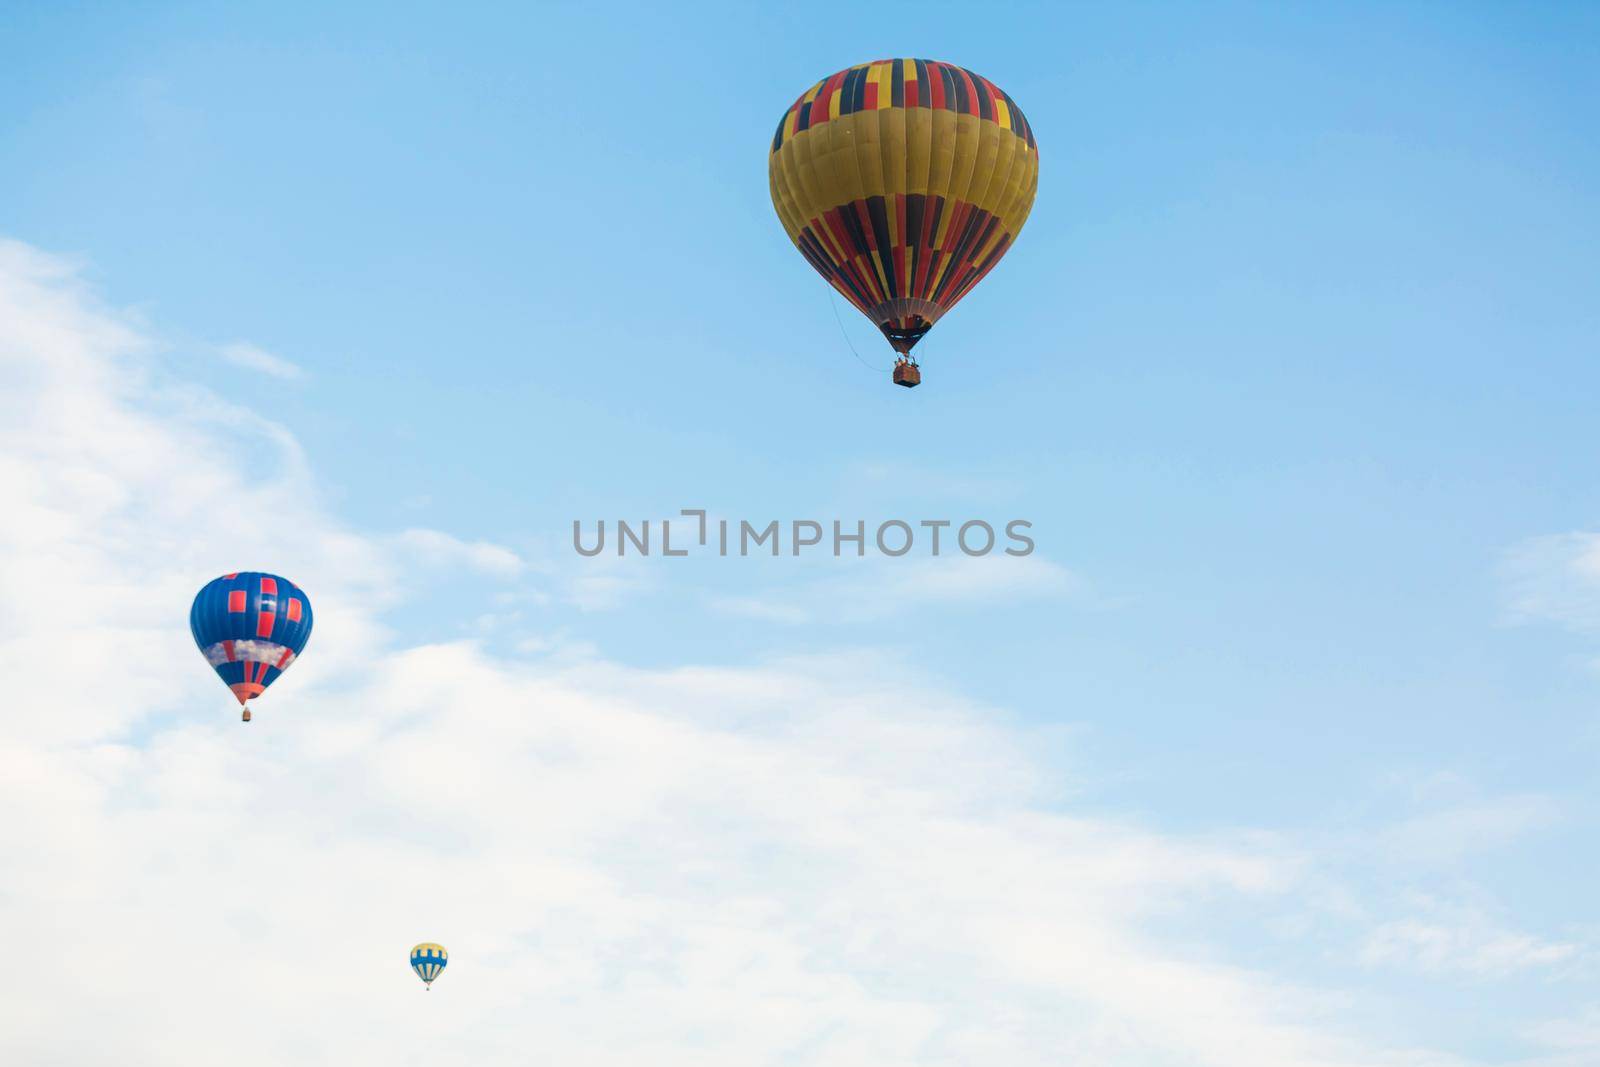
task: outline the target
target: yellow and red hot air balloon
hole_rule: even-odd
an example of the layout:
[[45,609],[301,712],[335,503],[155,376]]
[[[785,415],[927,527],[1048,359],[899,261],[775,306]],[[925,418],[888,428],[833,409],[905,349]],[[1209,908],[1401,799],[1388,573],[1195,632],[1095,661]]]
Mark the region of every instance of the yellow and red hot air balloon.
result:
[[773,203],[788,234],[814,268],[881,329],[898,354],[893,381],[909,387],[921,381],[911,350],[933,325],[988,273],[1008,249],[1028,217],[1038,185],[1038,154],[1033,131],[1014,101],[993,83],[953,64],[917,59],[890,59],[849,67],[816,84],[790,107],[777,128],[768,161]]

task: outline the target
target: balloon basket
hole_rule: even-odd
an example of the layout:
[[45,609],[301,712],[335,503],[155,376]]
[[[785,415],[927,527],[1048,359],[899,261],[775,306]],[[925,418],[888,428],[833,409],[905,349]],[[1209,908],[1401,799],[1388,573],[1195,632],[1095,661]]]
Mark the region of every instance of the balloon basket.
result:
[[242,711],[241,721],[247,723],[251,721],[252,715],[250,710],[247,708]]
[[921,383],[920,369],[918,365],[906,359],[901,359],[896,361],[893,371],[893,383],[910,389]]

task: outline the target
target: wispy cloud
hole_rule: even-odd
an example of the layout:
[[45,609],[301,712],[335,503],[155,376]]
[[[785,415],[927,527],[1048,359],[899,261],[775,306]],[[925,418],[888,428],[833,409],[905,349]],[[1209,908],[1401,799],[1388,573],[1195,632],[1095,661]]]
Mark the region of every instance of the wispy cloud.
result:
[[815,579],[815,570],[806,573],[815,580],[779,586],[745,596],[710,598],[711,606],[725,613],[780,623],[804,624],[820,620],[862,622],[913,612],[934,605],[993,605],[1031,599],[1070,597],[1082,587],[1079,578],[1066,568],[1038,556],[1021,557],[952,555],[914,559],[885,559],[847,565],[850,573],[834,578]]
[[813,620],[812,610],[785,601],[778,596],[766,598],[759,596],[716,596],[709,599],[711,607],[728,614],[764,621],[796,625],[803,625]]
[[300,379],[304,371],[297,365],[254,344],[240,341],[220,346],[217,351],[222,358],[233,365],[287,380]]
[[1362,959],[1370,965],[1397,966],[1434,974],[1457,973],[1481,977],[1502,977],[1525,970],[1545,968],[1575,960],[1581,947],[1571,941],[1553,941],[1501,927],[1479,908],[1423,900],[1423,914],[1382,923],[1369,934],[1361,950]]
[[[244,469],[230,459],[246,448],[291,448],[285,437],[149,383],[138,332],[88,303],[60,263],[20,245],[0,250],[0,495],[0,675],[6,679],[6,714],[0,717],[0,809],[0,853],[23,864],[0,895],[8,951],[29,973],[0,1000],[0,1052],[16,1063],[344,1063],[415,1059],[419,1048],[451,1048],[479,1063],[639,1064],[1132,1065],[1139,1067],[1431,1067],[1463,1061],[1362,1029],[1363,1012],[1340,1010],[1363,991],[1309,989],[1291,963],[1239,967],[1224,944],[1153,937],[1152,916],[1205,932],[1218,905],[1291,907],[1305,892],[1301,846],[1251,835],[1184,835],[1062,806],[1061,769],[1040,758],[1036,737],[923,673],[900,673],[877,658],[822,657],[733,667],[642,670],[529,639],[525,657],[495,657],[474,643],[397,645],[381,623],[398,575],[420,558],[512,576],[526,564],[511,550],[425,530],[362,534],[321,509],[299,462]],[[275,559],[317,598],[318,629],[306,653],[244,728],[186,634],[185,616],[195,585],[244,559]],[[961,603],[1074,589],[1070,574],[1041,560],[1014,573],[957,562],[956,572],[863,571],[857,610],[884,596]],[[403,954],[420,939],[447,943],[454,963],[424,1006]],[[297,533],[288,545],[253,519],[266,512]],[[117,648],[115,663],[85,665],[83,649]]]
[[1544,1020],[1527,1028],[1525,1037],[1547,1050],[1547,1055],[1526,1061],[1527,1067],[1591,1067],[1600,1061],[1600,1002],[1568,1017]]
[[526,570],[526,563],[515,551],[500,545],[484,541],[464,541],[446,533],[432,529],[414,528],[403,531],[394,538],[396,545],[412,559],[430,565],[451,567],[462,566],[494,577],[515,578]]
[[1397,820],[1371,836],[1370,845],[1385,852],[1393,862],[1412,864],[1447,864],[1506,845],[1536,830],[1548,827],[1563,817],[1561,808],[1553,798],[1538,794],[1520,794],[1465,800]]
[[1600,631],[1600,533],[1582,531],[1536,537],[1522,542],[1506,553],[1502,566],[1508,612],[1514,622],[1553,622],[1587,632]]

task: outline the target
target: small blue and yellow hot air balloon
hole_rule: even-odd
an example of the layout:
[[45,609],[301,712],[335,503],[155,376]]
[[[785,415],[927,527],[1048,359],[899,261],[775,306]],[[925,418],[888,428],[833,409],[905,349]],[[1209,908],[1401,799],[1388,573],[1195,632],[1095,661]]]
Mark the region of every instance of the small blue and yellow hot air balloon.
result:
[[431,983],[447,967],[448,953],[444,947],[435,943],[421,943],[412,948],[410,956],[411,968],[425,982],[425,987],[431,991]]
[[246,702],[260,695],[300,655],[310,636],[313,620],[310,602],[305,593],[285,578],[261,572],[233,572],[209,582],[197,595],[191,608],[191,628],[196,644],[244,709],[242,719],[247,723],[252,717]]

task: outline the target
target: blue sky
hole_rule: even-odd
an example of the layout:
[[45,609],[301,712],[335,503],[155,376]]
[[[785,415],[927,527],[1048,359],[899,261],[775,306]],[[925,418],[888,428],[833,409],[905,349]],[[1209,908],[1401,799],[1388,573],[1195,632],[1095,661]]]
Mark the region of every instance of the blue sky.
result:
[[[269,419],[272,432],[227,445],[246,490],[300,462],[312,519],[254,515],[252,566],[296,575],[331,566],[327,536],[384,546],[406,595],[356,574],[347,600],[398,655],[466,640],[496,661],[664,676],[848,658],[851,679],[970,702],[987,727],[1035,752],[1040,808],[1190,841],[1266,837],[1356,902],[1305,917],[1302,891],[1150,919],[1151,943],[1355,997],[1343,1025],[1379,1049],[1434,1049],[1442,1063],[1570,1063],[1548,1037],[1594,1023],[1596,606],[1590,535],[1600,521],[1594,466],[1600,153],[1590,104],[1600,92],[1600,13],[1580,5],[1100,6],[883,5],[866,8],[406,6],[17,5],[0,42],[0,234],[71,268],[88,310],[139,333],[137,375],[156,392],[118,401],[158,430],[178,395]],[[921,346],[925,386],[892,389],[882,339],[847,305],[842,338],[826,288],[788,243],[769,204],[764,168],[772,127],[794,97],[829,71],[886,54],[942,57],[989,76],[1024,107],[1041,145],[1035,213],[1004,263]],[[569,547],[571,522],[668,517],[689,506],[737,519],[1030,519],[1035,570],[957,575],[936,561],[580,560]],[[183,548],[197,588],[232,548],[218,531]],[[149,722],[171,723],[182,701],[156,693]],[[484,565],[436,569],[419,558],[449,554]],[[288,367],[241,366],[241,345]],[[1481,964],[1484,942],[1521,963]]]

